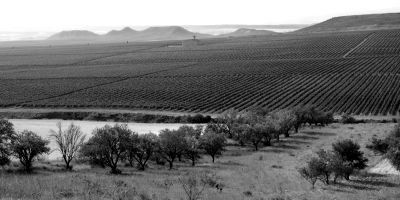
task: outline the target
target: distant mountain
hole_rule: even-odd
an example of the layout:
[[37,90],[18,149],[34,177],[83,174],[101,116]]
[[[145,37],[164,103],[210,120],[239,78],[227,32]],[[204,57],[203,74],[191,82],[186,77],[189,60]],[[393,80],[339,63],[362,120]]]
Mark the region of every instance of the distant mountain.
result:
[[295,32],[305,33],[326,32],[334,32],[351,31],[370,30],[389,29],[400,28],[400,13],[390,13],[386,14],[378,14],[360,15],[348,16],[336,17],[320,23],[301,29]]
[[137,33],[137,31],[132,29],[133,28],[127,27],[126,27],[121,30],[113,30],[109,32],[105,35],[103,36],[110,37],[130,37]]
[[48,40],[94,40],[98,38],[99,36],[99,35],[89,31],[83,30],[74,30],[70,31],[63,31],[59,33],[53,35],[48,38]]
[[244,28],[241,28],[235,31],[230,33],[224,34],[219,35],[219,36],[224,37],[238,37],[247,36],[264,35],[275,35],[279,34],[273,31],[264,30],[260,30]]
[[50,40],[87,40],[110,41],[118,41],[122,40],[137,41],[144,41],[167,40],[176,40],[189,39],[196,35],[197,38],[205,38],[212,37],[212,35],[191,32],[181,27],[177,26],[167,26],[163,27],[151,27],[141,31],[137,31],[127,27],[121,30],[113,30],[104,35],[98,35],[94,33],[87,31],[64,31],[56,34],[48,38]]
[[195,34],[197,38],[203,38],[212,37],[212,35],[197,33],[191,32],[181,27],[177,26],[168,26],[164,27],[151,27],[142,31],[138,32],[138,33],[137,37],[142,39],[149,40],[178,40],[192,38]]

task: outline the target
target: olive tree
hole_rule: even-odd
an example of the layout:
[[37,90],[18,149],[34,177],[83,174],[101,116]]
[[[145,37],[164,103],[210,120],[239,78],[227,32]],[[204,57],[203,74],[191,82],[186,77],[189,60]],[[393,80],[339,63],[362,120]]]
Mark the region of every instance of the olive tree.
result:
[[85,156],[89,158],[100,159],[103,164],[111,168],[110,173],[115,174],[120,174],[121,172],[118,168],[118,164],[121,159],[123,159],[126,154],[129,147],[130,139],[132,132],[128,127],[127,124],[117,124],[113,126],[105,125],[104,127],[93,130],[93,135],[84,145],[82,153]]
[[57,145],[57,149],[61,154],[64,161],[66,165],[66,169],[68,170],[72,170],[72,166],[70,164],[71,162],[75,157],[79,149],[84,143],[85,139],[85,135],[84,134],[81,130],[79,126],[75,126],[72,122],[65,131],[64,129],[63,131],[61,122],[57,122],[57,130],[50,130],[51,135],[49,136],[54,139]]
[[15,137],[15,133],[14,128],[12,123],[7,120],[3,119],[0,119],[0,166],[3,166],[9,164],[10,160],[11,153],[12,153],[10,149],[11,142]]
[[133,133],[131,137],[130,143],[128,149],[128,159],[131,166],[133,166],[134,159],[137,163],[137,168],[140,170],[145,170],[148,161],[153,155],[157,149],[158,145],[158,136],[152,133],[142,134],[140,135],[136,133]]
[[26,131],[16,134],[15,140],[12,142],[11,147],[13,153],[15,157],[19,159],[20,162],[28,173],[32,172],[32,164],[35,158],[40,155],[46,153],[50,152],[50,148],[46,146],[49,144],[49,141],[45,140],[32,131],[24,130]]
[[226,139],[224,135],[210,131],[206,131],[200,138],[200,145],[202,149],[204,149],[207,154],[211,156],[212,160],[213,164],[216,156],[221,155],[225,145],[226,141]]
[[279,130],[276,135],[276,138],[279,142],[279,135],[284,133],[285,137],[289,137],[289,131],[293,128],[295,127],[296,121],[296,116],[294,112],[290,110],[280,110],[278,111],[273,113],[272,116],[273,119],[276,120],[279,127]]
[[174,130],[165,129],[160,131],[159,138],[159,155],[166,160],[169,164],[169,168],[171,169],[173,168],[173,164],[175,160],[179,155],[183,155],[184,152],[186,148],[186,142],[184,137],[182,137],[182,132],[175,130]]

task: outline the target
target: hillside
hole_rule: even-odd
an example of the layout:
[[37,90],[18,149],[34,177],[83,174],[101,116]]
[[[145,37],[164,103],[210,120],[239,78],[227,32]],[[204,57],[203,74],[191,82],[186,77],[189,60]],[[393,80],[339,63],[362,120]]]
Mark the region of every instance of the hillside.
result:
[[386,29],[391,29],[400,28],[400,13],[390,13],[386,14],[380,14],[360,15],[348,16],[336,17],[320,23],[299,30],[294,32],[301,33],[331,32],[352,31],[375,30]]
[[70,31],[63,31],[59,33],[53,35],[48,38],[48,40],[93,40],[98,39],[99,35],[96,34],[92,32],[84,30],[74,30]]
[[221,37],[239,37],[248,36],[265,35],[275,35],[279,34],[273,31],[264,30],[260,30],[244,28],[241,28],[235,31],[230,33],[218,35]]

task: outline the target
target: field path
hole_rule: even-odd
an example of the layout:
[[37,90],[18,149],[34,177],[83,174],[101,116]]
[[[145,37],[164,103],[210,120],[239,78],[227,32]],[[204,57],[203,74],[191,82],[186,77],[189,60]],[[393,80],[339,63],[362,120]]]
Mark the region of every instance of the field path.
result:
[[64,96],[89,89],[98,87],[111,84],[120,82],[134,78],[139,78],[141,77],[159,73],[162,72],[179,69],[184,68],[191,67],[198,64],[197,62],[195,63],[191,63],[187,65],[171,68],[142,74],[134,76],[122,77],[120,79],[112,81],[99,84],[98,85],[90,86],[82,88],[61,94],[43,98],[37,99],[32,100],[23,102],[18,102],[7,106],[17,106],[21,104],[37,102],[36,101],[46,100],[50,99]]
[[345,58],[349,55],[359,47],[365,43],[370,37],[374,35],[374,33],[369,34],[363,41],[362,41],[356,46],[347,52],[343,57],[344,58]]

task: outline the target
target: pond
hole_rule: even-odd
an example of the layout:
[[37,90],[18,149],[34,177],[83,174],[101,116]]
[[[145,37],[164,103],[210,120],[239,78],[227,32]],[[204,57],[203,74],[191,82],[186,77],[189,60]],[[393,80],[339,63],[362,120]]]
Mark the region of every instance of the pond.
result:
[[[86,138],[87,139],[92,135],[92,131],[97,128],[104,127],[106,124],[113,125],[117,122],[91,121],[62,120],[46,120],[24,119],[10,119],[9,121],[13,123],[16,131],[20,132],[24,130],[28,130],[32,131],[36,133],[45,139],[49,139],[50,131],[51,129],[56,130],[57,128],[56,126],[57,122],[61,122],[64,130],[69,124],[73,123],[78,126],[80,126],[82,131],[87,135]],[[160,130],[167,129],[176,129],[185,124],[161,123],[127,123],[129,128],[133,131],[140,134],[152,132],[153,133],[158,134]],[[56,143],[51,140],[49,145],[52,151],[51,153],[43,157],[52,160],[61,158],[59,152],[52,150],[56,149]]]

